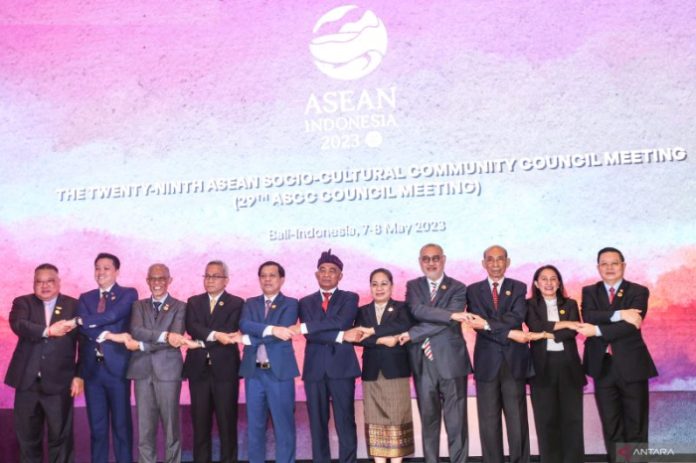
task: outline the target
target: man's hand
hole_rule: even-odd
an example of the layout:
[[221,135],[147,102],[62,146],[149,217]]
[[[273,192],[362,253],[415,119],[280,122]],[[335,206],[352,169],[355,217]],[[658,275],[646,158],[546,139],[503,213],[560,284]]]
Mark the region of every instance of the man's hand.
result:
[[196,341],[192,339],[184,338],[182,338],[182,346],[187,348],[188,349],[196,349],[201,348],[201,344]]
[[451,314],[450,319],[457,322],[464,322],[468,319],[468,314],[465,312],[456,312]]
[[398,337],[399,344],[402,345],[403,345],[411,341],[411,339],[409,334],[406,330],[406,332],[401,333]]
[[465,314],[465,318],[464,322],[469,326],[474,329],[485,329],[486,324],[486,320],[480,316],[469,312]]
[[78,377],[74,377],[71,383],[71,388],[70,393],[72,398],[76,397],[81,394],[84,390],[84,383],[83,379]]
[[113,342],[119,343],[126,344],[127,341],[132,340],[131,334],[126,332],[122,333],[115,333],[107,332],[107,333],[104,337],[105,340],[109,340]]
[[293,331],[289,327],[279,326],[272,326],[272,335],[284,341],[290,340],[293,336]]
[[184,343],[185,338],[182,334],[174,332],[169,332],[167,337],[167,341],[169,345],[175,348],[177,348],[181,347]]
[[392,347],[396,346],[399,342],[399,340],[397,336],[384,336],[379,338],[378,338],[376,342],[377,344],[384,345],[388,347]]
[[228,333],[229,338],[231,341],[231,343],[242,343],[243,336],[240,330]]
[[555,330],[566,329],[577,330],[578,325],[579,327],[580,322],[576,321],[558,321],[560,322],[555,322],[554,327]]
[[577,327],[576,331],[581,334],[588,338],[591,337],[596,336],[596,325],[595,325],[588,323],[580,323]]
[[140,344],[138,341],[131,338],[132,339],[127,339],[124,344],[129,351],[136,351],[140,350]]
[[301,333],[301,329],[300,324],[297,324],[290,327],[289,328],[293,334],[294,335],[300,335]]
[[70,322],[70,320],[60,320],[55,322],[49,326],[47,333],[49,337],[61,337],[70,332],[74,327]]
[[235,342],[231,336],[231,333],[217,332],[216,331],[214,336],[215,340],[224,345],[227,345]]
[[631,324],[636,327],[639,331],[643,320],[641,316],[641,311],[637,309],[626,309],[624,310],[620,310],[621,320]]
[[520,330],[510,330],[507,337],[511,340],[518,343],[525,344],[529,341],[529,336],[524,331]]
[[354,343],[360,342],[364,336],[363,332],[357,327],[355,327],[348,330],[344,331],[343,338],[344,341]]
[[[529,341],[535,341],[543,339],[549,339],[547,335],[549,335],[549,333],[543,332],[530,332],[526,334]],[[553,337],[551,334],[551,339],[553,339]]]

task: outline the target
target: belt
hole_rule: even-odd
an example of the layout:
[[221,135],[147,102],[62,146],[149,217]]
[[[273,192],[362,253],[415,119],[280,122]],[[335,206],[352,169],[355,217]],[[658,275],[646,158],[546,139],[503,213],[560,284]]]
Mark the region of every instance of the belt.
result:
[[270,362],[256,362],[256,367],[261,369],[266,370],[271,368]]

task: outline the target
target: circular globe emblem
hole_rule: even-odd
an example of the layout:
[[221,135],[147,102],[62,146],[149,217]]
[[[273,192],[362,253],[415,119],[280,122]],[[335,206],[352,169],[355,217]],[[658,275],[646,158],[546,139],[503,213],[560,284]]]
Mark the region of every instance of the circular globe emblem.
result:
[[310,43],[309,48],[318,69],[331,78],[342,80],[355,80],[366,76],[378,67],[386,53],[387,47],[387,31],[382,21],[370,10],[364,10],[360,16],[359,11],[351,13],[351,17],[355,16],[357,20],[350,22],[343,18],[350,12],[359,8],[355,5],[345,5],[332,9],[319,18],[313,29],[314,37]]

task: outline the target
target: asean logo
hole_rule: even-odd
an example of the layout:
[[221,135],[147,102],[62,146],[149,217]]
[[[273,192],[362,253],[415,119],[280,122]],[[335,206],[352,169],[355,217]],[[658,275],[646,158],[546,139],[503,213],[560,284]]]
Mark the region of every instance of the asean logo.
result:
[[314,37],[310,43],[309,48],[314,59],[314,63],[321,72],[332,78],[342,80],[354,80],[359,79],[369,74],[379,66],[387,50],[387,32],[383,22],[370,10],[365,10],[356,22],[347,22],[344,16],[359,7],[355,5],[345,5],[330,10],[318,19],[313,29]]

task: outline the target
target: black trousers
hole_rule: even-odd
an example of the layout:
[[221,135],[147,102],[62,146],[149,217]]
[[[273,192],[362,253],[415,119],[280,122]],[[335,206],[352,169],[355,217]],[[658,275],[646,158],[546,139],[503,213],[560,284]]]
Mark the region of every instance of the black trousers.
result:
[[612,463],[616,462],[616,449],[618,443],[648,443],[649,400],[648,381],[627,382],[622,379],[615,364],[615,359],[607,353],[604,358],[600,377],[594,379],[595,397],[602,426],[605,443],[609,460]]
[[212,419],[215,414],[219,434],[221,463],[237,463],[237,426],[239,381],[216,381],[209,376],[201,380],[189,380],[189,385],[191,400],[191,410],[193,429],[193,438],[194,444],[193,455],[195,463],[212,463]]
[[583,384],[577,384],[572,381],[571,369],[567,355],[563,352],[547,351],[543,376],[534,378],[531,385],[531,396],[539,446],[539,450],[542,463],[582,463],[584,459],[583,414]]
[[497,376],[493,381],[476,381],[477,391],[477,403],[483,460],[487,463],[504,463],[502,424],[502,415],[504,412],[510,455],[510,463],[528,463],[530,456],[530,447],[527,414],[525,380],[514,378],[507,363],[503,360]]
[[69,388],[58,394],[46,394],[42,387],[41,382],[38,378],[28,389],[15,391],[14,410],[14,424],[19,444],[22,462],[43,462],[43,445],[44,425],[47,424],[48,436],[48,461],[52,463],[65,462],[70,462],[74,461],[73,436],[73,403]]

